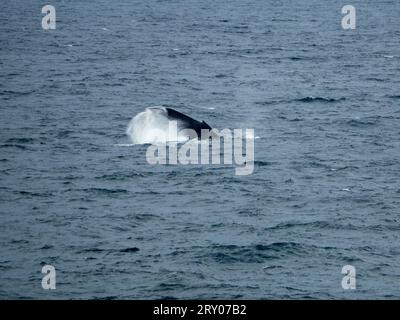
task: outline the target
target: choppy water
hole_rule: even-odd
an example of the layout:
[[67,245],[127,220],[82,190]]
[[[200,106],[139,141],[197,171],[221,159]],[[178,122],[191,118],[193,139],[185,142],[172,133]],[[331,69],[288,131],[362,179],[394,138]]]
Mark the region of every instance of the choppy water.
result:
[[[340,25],[342,1],[182,1],[50,1],[57,9],[57,30],[41,30],[41,1],[8,1],[0,4],[0,202],[0,298],[392,298],[400,298],[400,275],[399,210],[400,198],[399,135],[400,7],[397,1],[350,1],[357,9],[357,30],[342,30]],[[238,177],[230,165],[211,166],[148,166],[145,157],[146,146],[130,146],[125,130],[130,118],[152,104],[170,106],[219,128],[254,128],[257,136],[255,147],[255,170],[253,175]],[[57,272],[57,290],[48,292],[41,288],[41,267],[45,264],[55,265]],[[350,292],[341,288],[341,267],[346,264],[355,265],[357,272],[357,289]]]

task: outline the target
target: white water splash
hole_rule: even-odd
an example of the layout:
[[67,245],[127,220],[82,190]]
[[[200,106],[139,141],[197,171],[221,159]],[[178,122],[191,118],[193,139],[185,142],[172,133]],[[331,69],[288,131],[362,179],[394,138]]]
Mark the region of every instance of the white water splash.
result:
[[127,134],[130,138],[133,144],[164,144],[168,142],[184,142],[188,140],[187,136],[178,134],[178,138],[173,139],[174,135],[169,132],[169,124],[170,120],[168,118],[167,112],[165,108],[156,106],[147,108],[142,112],[136,115],[130,122],[126,131]]

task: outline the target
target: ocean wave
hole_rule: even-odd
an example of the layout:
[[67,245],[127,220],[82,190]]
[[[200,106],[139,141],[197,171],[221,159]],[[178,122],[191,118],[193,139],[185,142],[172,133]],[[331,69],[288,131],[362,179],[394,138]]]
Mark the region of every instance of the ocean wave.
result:
[[81,189],[68,189],[64,191],[69,192],[85,192],[99,194],[113,194],[128,193],[128,190],[124,189],[117,189],[99,188],[85,188]]
[[260,167],[272,165],[275,163],[266,161],[255,160],[254,163],[255,166],[258,166]]
[[139,172],[132,170],[128,171],[130,172],[120,172],[108,174],[100,175],[102,176],[98,176],[94,179],[103,180],[120,180],[118,181],[128,180],[135,177],[144,177],[145,175]]
[[15,148],[23,150],[26,150],[27,148],[26,146],[18,144],[14,144],[13,142],[13,144],[7,143],[8,144],[4,144],[0,145],[0,148]]
[[363,127],[376,125],[379,121],[379,118],[381,117],[366,117],[364,118],[354,118],[346,121],[346,124],[350,126],[357,127]]
[[330,103],[344,101],[345,99],[344,97],[338,98],[329,98],[317,96],[307,96],[307,97],[296,99],[295,100],[295,101],[307,103],[319,102],[326,103]]
[[78,251],[78,253],[104,253],[102,252],[109,253],[117,252],[126,253],[131,253],[139,251],[140,249],[136,247],[126,247],[128,248],[119,249],[111,248],[107,249],[101,248],[89,248],[82,250]]
[[300,256],[309,254],[317,249],[330,249],[327,247],[320,247],[294,242],[274,242],[269,244],[256,244],[244,246],[232,245],[217,245],[210,248],[210,252],[208,255],[214,260],[220,263],[232,263],[236,262],[249,263],[262,263],[267,260],[283,258],[283,256],[292,255]]

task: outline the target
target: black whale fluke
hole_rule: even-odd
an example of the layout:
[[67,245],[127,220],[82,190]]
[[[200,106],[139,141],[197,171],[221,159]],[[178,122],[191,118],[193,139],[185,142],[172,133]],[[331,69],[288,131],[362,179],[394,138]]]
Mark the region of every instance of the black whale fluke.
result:
[[212,128],[204,121],[201,122],[194,119],[186,115],[171,108],[166,108],[167,114],[169,119],[172,120],[179,120],[179,124],[182,129],[191,129],[195,131],[199,139],[201,136],[201,130],[203,129],[212,130]]

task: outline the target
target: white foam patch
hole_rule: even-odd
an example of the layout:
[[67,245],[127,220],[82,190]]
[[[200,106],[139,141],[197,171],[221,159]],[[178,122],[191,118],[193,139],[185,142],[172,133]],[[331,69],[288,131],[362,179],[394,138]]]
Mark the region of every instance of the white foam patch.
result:
[[149,107],[142,112],[136,115],[130,122],[126,131],[127,134],[130,138],[133,144],[164,144],[168,142],[184,142],[188,140],[188,136],[180,135],[174,139],[174,134],[169,132],[169,120],[167,114],[167,110],[163,107]]
[[114,146],[119,147],[131,147],[135,145],[133,144],[114,144]]

